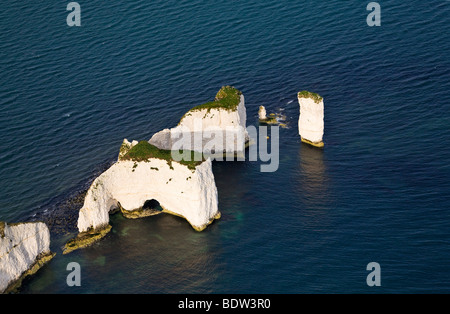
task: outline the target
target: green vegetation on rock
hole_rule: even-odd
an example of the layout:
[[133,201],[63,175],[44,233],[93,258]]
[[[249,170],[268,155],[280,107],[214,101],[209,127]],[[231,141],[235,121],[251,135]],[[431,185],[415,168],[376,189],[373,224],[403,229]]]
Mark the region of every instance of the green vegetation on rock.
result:
[[323,97],[322,97],[316,93],[311,92],[307,91],[302,91],[298,93],[298,97],[301,98],[301,97],[305,98],[309,98],[313,99],[315,103],[321,103],[319,102],[323,100]]
[[[202,154],[190,150],[190,160],[184,160],[176,161],[172,159],[172,150],[162,150],[151,144],[146,141],[141,141],[129,150],[120,160],[129,160],[137,162],[146,161],[151,158],[155,158],[163,160],[166,160],[169,166],[172,167],[172,162],[177,162],[188,167],[189,169],[194,170],[196,166],[201,164],[205,160]],[[182,152],[180,150],[180,155]]]
[[4,231],[6,223],[1,221],[0,222],[0,237],[2,237],[2,239],[5,235]]

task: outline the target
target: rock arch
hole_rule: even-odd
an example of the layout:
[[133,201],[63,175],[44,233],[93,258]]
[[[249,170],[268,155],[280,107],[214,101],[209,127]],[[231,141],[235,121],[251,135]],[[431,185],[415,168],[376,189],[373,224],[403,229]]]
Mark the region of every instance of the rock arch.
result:
[[193,228],[200,231],[204,229],[213,219],[219,215],[218,208],[218,195],[212,171],[212,166],[210,158],[203,162],[192,171],[184,165],[174,162],[170,165],[164,160],[152,158],[147,161],[136,162],[126,160],[118,162],[94,180],[86,195],[83,207],[81,208],[77,226],[80,232],[101,228],[109,224],[109,213],[116,208],[120,208],[122,212],[129,213],[140,211],[147,200],[156,199],[166,213],[172,213],[186,218]]

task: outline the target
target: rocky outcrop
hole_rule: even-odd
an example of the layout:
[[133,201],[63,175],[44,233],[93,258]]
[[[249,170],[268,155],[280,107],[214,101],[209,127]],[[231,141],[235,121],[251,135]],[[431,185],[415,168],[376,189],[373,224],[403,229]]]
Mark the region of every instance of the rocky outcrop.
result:
[[260,122],[261,120],[265,120],[267,119],[267,115],[266,110],[264,106],[260,106],[259,108],[258,115]]
[[54,256],[55,254],[50,251],[50,233],[48,228],[45,223],[40,222],[36,222],[9,224],[4,222],[0,222],[0,293],[7,293],[13,291],[20,285],[23,278],[34,273]]
[[149,142],[159,148],[167,150],[176,149],[190,150],[210,155],[236,153],[240,153],[244,151],[249,140],[248,133],[246,129],[246,119],[247,119],[244,96],[241,92],[233,87],[225,86],[219,90],[214,101],[190,109],[181,119],[179,123],[176,127],[169,129],[165,129],[153,135]]
[[258,113],[259,121],[260,125],[274,125],[272,126],[278,125],[281,127],[286,128],[287,126],[285,122],[286,118],[285,114],[279,113],[270,113],[268,116],[264,106],[260,106],[259,109]]
[[135,140],[130,143],[127,139],[126,139],[125,138],[119,150],[118,160],[122,159],[127,153],[130,149],[138,144],[138,141]]
[[[179,162],[173,159],[170,151],[161,150],[145,141],[140,142],[134,145],[125,140],[121,148],[121,156],[116,163],[94,180],[86,195],[84,204],[80,211],[77,225],[80,234],[74,241],[70,241],[66,246],[64,253],[68,253],[74,249],[89,245],[103,236],[109,231],[109,214],[117,209],[121,210],[125,217],[132,218],[143,217],[161,213],[152,209],[144,209],[144,204],[149,201],[154,200],[160,204],[163,213],[168,213],[183,217],[188,221],[195,230],[201,231],[215,219],[221,218],[218,209],[218,194],[214,179],[211,160],[197,160],[198,155],[192,154],[189,161],[183,160]],[[126,153],[126,147],[130,147]]]
[[323,147],[324,121],[324,107],[323,98],[317,94],[306,91],[298,92],[298,100],[300,107],[299,129],[299,133],[302,141],[311,145],[318,147]]

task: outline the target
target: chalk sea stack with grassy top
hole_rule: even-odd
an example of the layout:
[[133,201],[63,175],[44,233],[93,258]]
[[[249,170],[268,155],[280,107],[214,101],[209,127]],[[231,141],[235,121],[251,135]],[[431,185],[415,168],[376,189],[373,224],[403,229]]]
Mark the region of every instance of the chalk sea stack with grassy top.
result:
[[[176,127],[169,129],[165,129],[153,135],[149,142],[159,148],[167,150],[178,149],[190,150],[202,153],[209,156],[242,153],[245,149],[249,142],[249,137],[246,128],[246,121],[247,117],[244,97],[241,91],[231,86],[223,86],[217,93],[214,100],[194,107],[188,110],[182,117]],[[212,138],[216,142],[210,146]]]
[[[80,210],[77,226],[80,234],[66,244],[63,253],[66,254],[76,249],[88,246],[105,236],[111,229],[109,222],[109,214],[120,210],[124,217],[133,219],[150,216],[162,213],[168,213],[185,218],[196,231],[202,231],[215,219],[220,219],[220,213],[218,207],[218,194],[212,170],[212,162],[199,154],[191,151],[177,151],[190,157],[179,161],[173,159],[174,152],[159,149],[146,141],[139,142],[135,141],[131,142],[125,139],[121,146],[118,161],[94,180],[87,192],[83,206]],[[151,208],[145,205],[150,203],[157,204],[159,209]]]
[[300,114],[298,126],[302,142],[309,144],[316,147],[323,147],[324,145],[323,141],[324,127],[324,107],[323,98],[318,94],[307,91],[302,91],[297,94],[300,107]]

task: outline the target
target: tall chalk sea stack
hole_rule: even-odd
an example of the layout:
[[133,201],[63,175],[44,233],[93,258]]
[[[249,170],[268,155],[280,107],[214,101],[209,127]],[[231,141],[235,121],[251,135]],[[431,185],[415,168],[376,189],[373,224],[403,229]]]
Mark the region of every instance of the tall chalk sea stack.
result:
[[14,290],[19,287],[23,278],[36,272],[47,262],[52,259],[55,254],[50,251],[50,233],[48,228],[45,223],[39,222],[20,223],[10,224],[4,222],[0,222],[0,293],[7,293]]
[[324,107],[323,98],[320,96],[318,94],[306,91],[298,92],[298,100],[300,107],[299,128],[299,132],[302,141],[313,146],[318,147],[323,147],[324,145],[323,141],[324,127]]

